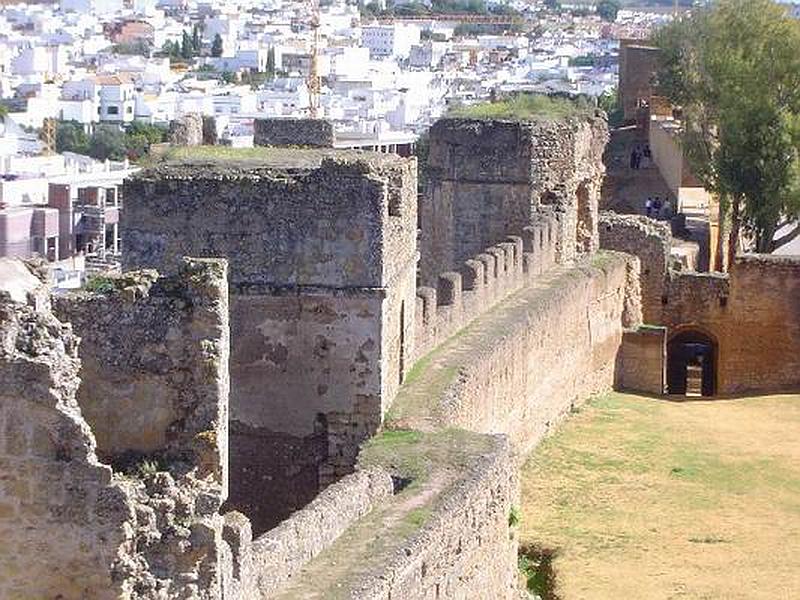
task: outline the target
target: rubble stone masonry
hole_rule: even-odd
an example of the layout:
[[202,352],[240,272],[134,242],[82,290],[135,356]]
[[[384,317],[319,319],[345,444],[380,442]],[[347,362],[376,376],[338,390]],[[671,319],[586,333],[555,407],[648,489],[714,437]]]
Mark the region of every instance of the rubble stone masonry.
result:
[[125,184],[126,216],[122,224],[126,267],[154,267],[171,272],[177,255],[222,256],[230,260],[232,352],[231,356],[231,476],[234,481],[229,505],[248,514],[258,534],[310,501],[320,486],[352,471],[359,444],[377,430],[411,360],[416,299],[416,161],[375,154],[285,150],[274,165],[244,166],[227,162],[204,166],[166,166],[137,175]]
[[597,248],[597,216],[599,193],[603,171],[602,154],[608,135],[605,119],[599,116],[537,121],[501,121],[474,119],[441,119],[431,128],[428,167],[431,189],[421,200],[421,275],[423,285],[434,286],[439,273],[456,270],[459,264],[511,235],[519,235],[541,215],[552,215],[558,220],[557,261],[564,262]]
[[[82,599],[220,598],[222,583],[232,563],[230,549],[222,542],[223,520],[218,510],[224,498],[224,454],[216,445],[224,440],[227,398],[227,325],[225,264],[218,261],[186,261],[179,275],[163,281],[150,274],[118,279],[100,292],[105,298],[86,296],[74,310],[77,315],[92,302],[100,324],[105,310],[117,310],[121,328],[130,335],[124,355],[132,364],[121,370],[122,385],[136,386],[136,370],[154,350],[146,335],[132,336],[137,329],[160,326],[148,318],[148,306],[168,287],[173,303],[161,303],[163,321],[174,325],[173,310],[188,317],[167,336],[178,351],[172,360],[188,360],[183,366],[192,383],[179,402],[170,402],[172,409],[181,404],[183,410],[157,443],[147,440],[147,455],[131,455],[128,463],[115,469],[97,459],[95,437],[78,401],[81,368],[79,340],[70,327],[53,316],[46,294],[31,287],[30,278],[22,280],[27,292],[23,300],[19,281],[0,281],[0,524],[5,547],[0,554],[0,597],[11,599],[47,598]],[[136,422],[142,429],[162,427],[156,413],[148,410],[142,415],[124,402],[122,390],[109,398],[94,396],[108,392],[105,387],[83,391],[82,400],[91,407],[117,401],[118,419]],[[105,349],[113,348],[114,332],[107,348],[90,339],[86,348],[97,364],[111,366],[117,350],[98,359]],[[95,326],[86,322],[79,325],[91,338]],[[137,446],[129,432],[126,445]]]
[[330,121],[323,119],[314,119],[308,118],[300,119],[271,118],[269,119],[254,119],[254,146],[282,146],[333,147],[335,135],[333,125]]

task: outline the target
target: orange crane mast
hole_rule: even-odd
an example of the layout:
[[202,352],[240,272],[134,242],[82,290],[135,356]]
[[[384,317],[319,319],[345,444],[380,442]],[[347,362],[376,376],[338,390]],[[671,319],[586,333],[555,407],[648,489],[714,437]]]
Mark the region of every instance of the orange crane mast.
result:
[[312,118],[317,118],[319,113],[321,85],[318,68],[318,57],[319,35],[320,17],[319,0],[309,0],[311,12],[311,20],[310,24],[312,31],[312,35],[309,73],[307,81],[307,85],[309,94],[309,116]]

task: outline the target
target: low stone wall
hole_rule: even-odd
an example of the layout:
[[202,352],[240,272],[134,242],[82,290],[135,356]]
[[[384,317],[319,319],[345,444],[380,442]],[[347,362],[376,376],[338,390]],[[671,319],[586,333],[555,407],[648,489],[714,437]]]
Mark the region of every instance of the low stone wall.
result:
[[393,480],[387,472],[376,469],[357,471],[331,485],[319,494],[313,501],[276,527],[253,541],[248,520],[239,513],[227,513],[226,518],[226,537],[231,547],[236,549],[234,563],[235,581],[228,583],[228,590],[240,595],[232,597],[250,600],[254,598],[270,598],[311,560],[333,544],[354,522],[391,498],[394,492]]
[[488,600],[517,598],[517,541],[511,516],[512,508],[518,500],[519,485],[516,463],[507,436],[492,436],[491,447],[473,466],[462,473],[456,483],[443,493],[420,530],[389,559],[381,571],[357,580],[349,597],[364,600],[378,600],[435,598],[439,600],[477,598]]
[[556,247],[555,238],[557,225],[554,217],[542,217],[537,223],[524,229],[521,237],[509,236],[505,242],[489,247],[482,253],[464,262],[460,272],[446,272],[439,276],[437,288],[423,287],[417,289],[417,298],[414,346],[414,357],[419,358],[437,346],[482,313],[486,312],[509,295],[521,289],[535,277],[546,271],[555,264]]
[[329,120],[305,118],[300,119],[288,118],[254,119],[254,146],[290,146],[333,147],[335,135],[333,125]]
[[667,331],[665,327],[649,326],[643,326],[636,329],[624,331],[623,340],[617,363],[617,370],[615,387],[621,390],[656,395],[662,395],[665,391],[666,355],[666,347]]

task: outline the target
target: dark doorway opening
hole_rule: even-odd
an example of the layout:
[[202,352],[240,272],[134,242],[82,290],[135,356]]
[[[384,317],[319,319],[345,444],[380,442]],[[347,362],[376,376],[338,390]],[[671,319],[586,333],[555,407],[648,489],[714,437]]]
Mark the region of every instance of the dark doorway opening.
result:
[[715,341],[708,335],[696,330],[687,330],[679,333],[672,337],[668,343],[667,350],[667,386],[669,395],[698,396],[713,396],[716,392],[716,376],[717,346]]

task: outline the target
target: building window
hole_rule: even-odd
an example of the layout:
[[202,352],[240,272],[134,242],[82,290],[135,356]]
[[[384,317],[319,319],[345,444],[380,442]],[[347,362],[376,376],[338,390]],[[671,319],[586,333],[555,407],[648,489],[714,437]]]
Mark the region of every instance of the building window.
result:
[[110,115],[115,115],[119,114],[119,108],[116,106],[111,106],[107,107],[107,114]]
[[126,113],[128,114],[132,114],[132,107],[130,106],[129,105],[126,109]]

